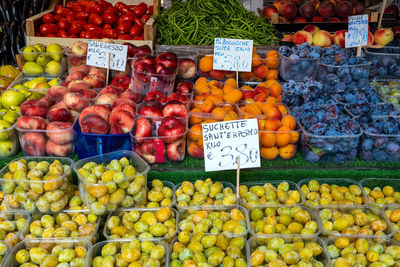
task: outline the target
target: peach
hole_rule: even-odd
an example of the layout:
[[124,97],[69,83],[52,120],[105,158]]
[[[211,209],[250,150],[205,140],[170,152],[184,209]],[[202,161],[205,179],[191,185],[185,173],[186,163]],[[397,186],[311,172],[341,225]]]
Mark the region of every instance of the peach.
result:
[[54,156],[63,157],[64,157],[70,154],[74,151],[74,144],[72,143],[63,144],[61,145],[54,142],[50,140],[48,140],[46,144],[46,149],[45,147],[47,154]]
[[50,109],[63,108],[69,109],[68,108],[68,107],[65,103],[64,101],[61,101],[57,103],[50,107]]
[[303,28],[303,30],[308,32],[312,34],[313,35],[321,29],[317,26],[313,24],[309,24],[307,25]]
[[374,37],[373,35],[369,30],[367,40],[367,44],[368,46],[372,46],[374,42]]
[[301,30],[297,32],[293,35],[293,40],[294,44],[299,45],[300,45],[305,42],[308,42],[311,46],[313,41],[313,36],[309,32],[302,30]]
[[64,101],[67,106],[71,109],[73,109],[79,111],[89,106],[90,102],[79,93],[69,93],[64,96]]
[[21,146],[25,154],[33,156],[41,156],[45,155],[46,138],[45,138],[44,134],[35,132],[27,132],[22,136],[21,141]]
[[254,72],[255,76],[262,79],[266,77],[268,73],[268,67],[264,65],[261,65],[257,67],[254,70]]
[[76,71],[71,73],[66,77],[65,82],[68,83],[72,81],[78,80],[82,80],[86,75],[84,72],[78,71]]
[[203,158],[204,156],[204,152],[202,148],[194,142],[190,142],[187,149],[190,156],[194,158]]
[[82,133],[97,134],[107,134],[109,130],[109,123],[101,116],[97,114],[93,113],[92,113],[82,117],[79,122],[81,129]]
[[136,103],[138,103],[142,101],[143,95],[140,94],[136,92],[134,92],[131,90],[127,90],[121,94],[120,97],[121,98],[127,98],[135,102]]
[[113,107],[112,113],[118,110],[123,110],[128,112],[132,115],[135,116],[135,110],[131,105],[125,104],[121,104],[119,105],[114,108]]
[[117,95],[121,94],[124,91],[120,88],[115,86],[110,85],[108,86],[107,86],[100,91],[100,95],[105,95],[103,94],[111,93]]
[[136,109],[136,105],[135,102],[130,99],[126,98],[119,98],[113,102],[113,107],[114,107],[124,104],[130,105],[132,108]]
[[83,89],[85,90],[81,90],[79,93],[83,95],[86,99],[91,99],[96,98],[96,97],[98,94],[99,93],[95,90],[93,89]]
[[62,145],[65,144],[72,142],[74,139],[74,132],[72,128],[73,123],[63,122],[52,122],[47,126],[46,133],[50,140],[56,144]]
[[56,102],[60,101],[65,97],[63,96],[71,91],[66,87],[62,86],[55,86],[50,88],[49,88],[46,94],[46,96],[50,97],[52,99]]
[[72,73],[77,71],[82,72],[86,75],[88,75],[90,70],[90,66],[86,65],[78,65],[80,66],[76,66],[69,69],[69,73]]
[[83,80],[74,80],[69,83],[67,87],[71,92],[78,92],[85,89],[89,89],[92,88],[90,84],[87,82]]
[[124,134],[124,133],[120,125],[116,124],[112,124],[111,123],[110,128],[109,134]]
[[219,80],[223,79],[225,76],[225,71],[221,70],[213,70],[209,72],[209,76],[214,79]]
[[90,84],[92,88],[101,88],[105,86],[105,80],[101,79],[96,76],[87,76],[83,78],[83,80]]
[[96,114],[100,116],[105,120],[108,121],[111,111],[109,107],[105,105],[94,105],[86,108],[81,112],[79,119],[79,123],[81,123],[82,118],[87,115],[90,114]]
[[51,107],[54,103],[53,99],[50,97],[46,96],[42,98],[41,97],[40,101],[46,103],[47,106]]
[[46,128],[46,122],[44,118],[36,116],[23,116],[19,118],[18,118],[16,126],[21,129],[41,130],[47,129]]
[[333,40],[335,44],[343,48],[345,47],[345,36],[347,32],[347,30],[339,30],[334,33]]
[[106,104],[112,106],[113,102],[118,99],[118,96],[114,94],[110,93],[106,93],[106,94],[101,95],[97,98],[96,103],[97,104]]
[[271,5],[264,7],[263,12],[263,16],[269,19],[271,19],[272,14],[274,13],[278,14],[278,10],[275,6]]
[[288,36],[284,36],[281,41],[286,42],[293,42],[293,36],[291,35],[286,35]]
[[92,68],[91,68],[88,74],[88,76],[93,76],[97,77],[97,78],[102,80],[106,80],[106,76],[105,73],[98,69],[99,68],[94,67]]
[[109,118],[109,123],[112,124],[119,124],[125,134],[131,131],[134,125],[134,116],[129,112],[125,110],[113,110]]
[[313,35],[313,45],[323,47],[327,47],[331,46],[332,42],[332,38],[329,32],[328,32],[324,30],[320,30]]
[[36,99],[31,99],[26,101],[20,106],[21,114],[24,116],[36,116],[45,117],[47,113],[49,107],[48,107],[47,103],[41,101]]
[[387,28],[382,28],[384,29],[379,29],[374,32],[374,39],[376,44],[384,46],[390,43],[394,38],[394,34],[392,30]]
[[51,122],[59,121],[60,122],[67,122],[71,120],[71,113],[69,109],[65,108],[52,108],[54,109],[50,109],[47,113],[47,119]]

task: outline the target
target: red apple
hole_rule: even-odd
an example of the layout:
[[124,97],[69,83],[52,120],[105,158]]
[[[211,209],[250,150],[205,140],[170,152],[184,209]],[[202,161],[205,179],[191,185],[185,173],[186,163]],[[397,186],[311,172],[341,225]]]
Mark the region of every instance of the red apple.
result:
[[193,87],[193,83],[191,82],[179,82],[176,88],[176,91],[183,93],[190,93],[192,91]]
[[160,54],[156,57],[156,63],[159,63],[163,65],[168,68],[174,69],[177,68],[178,63],[178,59],[175,53],[169,52],[165,52]]
[[282,16],[286,18],[287,19],[292,19],[296,17],[297,13],[297,8],[295,4],[291,3],[286,3],[286,4],[282,6],[281,12]]
[[71,51],[73,55],[82,56],[87,54],[88,46],[88,44],[81,41],[77,41],[79,42],[74,43],[71,48]]
[[263,16],[269,19],[271,19],[272,14],[274,13],[278,14],[278,11],[276,7],[272,5],[268,5],[270,6],[265,6],[263,10]]
[[176,118],[170,117],[165,117],[161,122],[161,123],[158,129],[158,136],[160,137],[164,137],[166,138],[163,138],[164,142],[168,143],[172,143],[178,139],[182,138],[182,136],[186,131],[186,127],[182,121]]

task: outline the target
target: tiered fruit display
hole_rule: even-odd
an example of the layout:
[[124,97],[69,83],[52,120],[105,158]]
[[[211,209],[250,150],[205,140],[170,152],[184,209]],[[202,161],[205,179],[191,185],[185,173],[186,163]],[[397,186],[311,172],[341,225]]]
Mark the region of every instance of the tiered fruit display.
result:
[[36,36],[71,38],[99,39],[104,38],[128,40],[144,40],[144,26],[153,13],[153,6],[148,6],[145,2],[134,6],[129,6],[122,2],[118,2],[114,5],[106,1],[85,1],[81,0],[79,1],[67,2],[66,6],[59,5],[55,7],[54,11],[43,16],[36,32]]
[[38,93],[42,91],[45,93],[46,90],[53,86],[57,86],[61,84],[61,79],[57,77],[53,79],[42,76],[43,77],[37,77],[32,79],[26,78],[22,78],[21,80],[17,80],[15,84],[13,85],[11,89],[19,90],[20,92],[24,92],[32,90],[31,92]]
[[380,82],[372,81],[371,84],[379,94],[382,97],[388,102],[395,104],[395,105],[400,104],[400,84],[398,81],[384,82]]
[[13,247],[20,241],[19,236],[20,231],[24,229],[27,226],[28,222],[28,215],[21,212],[8,212],[4,211],[3,210],[2,215],[0,218],[0,230],[1,228],[0,234],[1,232],[0,240],[7,242],[9,244]]
[[[385,179],[385,185],[380,186],[382,184],[380,180],[375,178],[368,178],[362,180],[363,188],[370,200],[374,204],[382,205],[391,204],[400,204],[400,192],[394,188],[390,185],[386,185],[396,181],[397,180],[391,179]],[[376,184],[378,186],[372,186]]]
[[23,70],[26,76],[37,76],[45,74],[51,77],[56,77],[64,73],[65,69],[65,63],[63,59],[64,55],[64,51],[61,45],[54,43],[46,47],[40,44],[37,44],[33,46],[27,46],[21,51],[22,57],[24,60]]

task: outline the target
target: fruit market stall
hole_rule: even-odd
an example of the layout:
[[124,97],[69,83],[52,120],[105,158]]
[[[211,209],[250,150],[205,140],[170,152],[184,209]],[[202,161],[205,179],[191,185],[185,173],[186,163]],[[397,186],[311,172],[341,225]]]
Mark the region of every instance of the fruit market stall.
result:
[[[77,266],[81,267],[128,266],[175,267],[246,266],[396,266],[400,264],[400,137],[400,53],[395,28],[372,28],[367,16],[348,17],[364,13],[361,1],[322,1],[310,11],[317,1],[280,1],[280,15],[288,18],[324,16],[332,29],[322,24],[310,24],[284,32],[257,13],[246,9],[241,1],[176,1],[168,8],[155,1],[135,1],[75,0],[54,2],[43,12],[27,20],[27,44],[18,49],[18,66],[0,66],[0,266]],[[354,20],[362,26],[362,38],[354,37]],[[334,16],[344,21],[335,25]]]

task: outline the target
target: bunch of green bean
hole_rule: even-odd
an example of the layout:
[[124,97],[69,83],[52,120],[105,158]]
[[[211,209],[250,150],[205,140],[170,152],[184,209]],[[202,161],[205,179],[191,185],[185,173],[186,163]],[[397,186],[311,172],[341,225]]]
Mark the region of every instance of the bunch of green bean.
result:
[[156,17],[158,33],[158,43],[165,45],[213,45],[215,37],[224,38],[249,39],[253,40],[254,45],[271,45],[278,42],[274,28],[263,18],[244,8],[243,3],[239,0],[188,0],[183,2],[174,2],[170,8],[166,10]]

